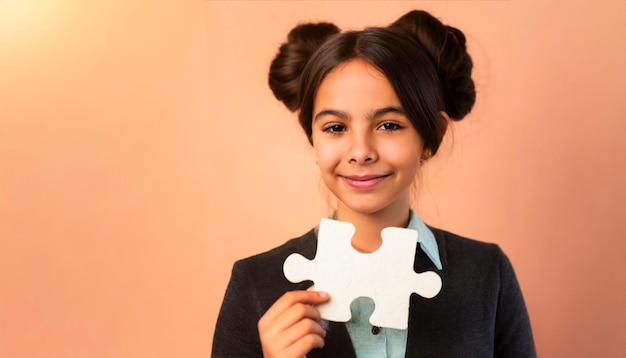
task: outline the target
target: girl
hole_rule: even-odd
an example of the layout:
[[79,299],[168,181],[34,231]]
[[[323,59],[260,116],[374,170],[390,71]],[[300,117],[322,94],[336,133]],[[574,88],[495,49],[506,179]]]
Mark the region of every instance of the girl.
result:
[[285,259],[294,252],[313,260],[316,250],[316,229],[268,252],[237,262],[234,267],[218,320],[213,343],[213,356],[218,357],[446,357],[534,357],[535,350],[529,321],[523,298],[510,262],[498,246],[471,240],[425,225],[410,205],[410,190],[423,162],[436,154],[450,120],[461,120],[471,109],[475,100],[475,88],[471,76],[472,62],[467,52],[463,33],[454,27],[446,26],[425,11],[411,11],[386,28],[367,28],[361,31],[340,32],[336,26],[326,23],[300,25],[293,29],[270,66],[269,83],[275,95],[292,111],[299,111],[299,121],[314,149],[322,180],[337,200],[335,219],[352,223],[357,228],[351,244],[361,252],[374,252],[381,244],[380,231],[386,227],[407,227],[418,231],[420,240],[415,259],[415,272],[436,270],[444,283],[441,292],[433,299],[411,296],[408,330],[399,330],[369,326],[368,318],[374,307],[369,299],[357,299],[352,306],[352,319],[346,324],[321,320],[315,305],[330,299],[327,293],[317,292],[306,283],[292,284],[284,277],[282,269]]

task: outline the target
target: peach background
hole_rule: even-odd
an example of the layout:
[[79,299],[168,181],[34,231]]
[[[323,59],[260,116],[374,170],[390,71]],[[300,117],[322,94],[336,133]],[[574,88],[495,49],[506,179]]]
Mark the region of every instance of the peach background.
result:
[[0,0],[0,357],[208,357],[215,321],[234,260],[266,250],[311,228],[328,209],[309,148],[292,114],[274,100],[266,84],[267,65],[287,33],[298,21],[331,20],[344,29],[387,24],[411,8],[423,8],[465,31],[475,62],[479,99],[473,114],[455,127],[438,158],[426,166],[415,205],[429,223],[461,234],[500,244],[513,261],[527,301],[539,353],[542,357],[626,357],[626,265],[625,261],[626,143],[626,1],[603,1],[287,2],[279,1],[40,1]]

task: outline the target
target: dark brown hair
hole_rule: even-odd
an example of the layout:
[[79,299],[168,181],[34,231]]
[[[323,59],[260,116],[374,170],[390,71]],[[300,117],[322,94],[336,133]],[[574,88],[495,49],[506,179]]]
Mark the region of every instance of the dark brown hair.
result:
[[292,111],[300,110],[299,121],[311,143],[313,106],[318,88],[327,74],[342,63],[356,58],[363,59],[381,71],[391,83],[408,117],[420,135],[431,154],[436,154],[448,125],[438,112],[444,111],[454,120],[461,120],[471,109],[475,101],[475,88],[471,78],[472,62],[465,45],[466,39],[460,30],[443,24],[427,12],[414,10],[404,15],[388,27],[372,27],[359,31],[340,32],[336,26],[326,23],[299,25],[290,32],[286,43],[282,45],[270,68],[269,83],[274,95]]

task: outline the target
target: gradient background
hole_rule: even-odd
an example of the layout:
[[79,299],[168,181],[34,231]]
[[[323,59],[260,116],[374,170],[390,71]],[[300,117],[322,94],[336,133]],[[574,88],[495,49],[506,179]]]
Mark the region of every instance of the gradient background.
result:
[[343,29],[388,24],[413,7],[424,9],[465,31],[475,63],[479,100],[470,117],[454,126],[441,152],[423,171],[415,206],[429,224],[502,246],[515,266],[530,313],[538,351],[541,357],[626,357],[626,164],[626,1],[400,1],[396,2],[174,1],[0,0],[0,357],[208,357],[214,326],[233,262],[281,243],[313,227],[329,209],[313,159],[312,152],[293,115],[274,99],[266,84],[268,64],[291,28],[302,21],[332,21]]

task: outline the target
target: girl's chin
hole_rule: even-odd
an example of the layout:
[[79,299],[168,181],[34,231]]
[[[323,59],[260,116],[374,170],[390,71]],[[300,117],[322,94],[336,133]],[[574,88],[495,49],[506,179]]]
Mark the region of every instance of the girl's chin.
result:
[[387,217],[397,215],[403,215],[410,207],[410,199],[409,201],[408,190],[406,194],[402,193],[393,195],[390,193],[379,193],[368,195],[367,194],[353,195],[335,196],[337,211],[339,214],[356,215],[376,215],[383,214]]
[[381,212],[390,207],[389,205],[372,205],[371,201],[363,203],[358,203],[350,202],[348,203],[338,200],[337,211],[349,214],[368,215],[373,215]]

